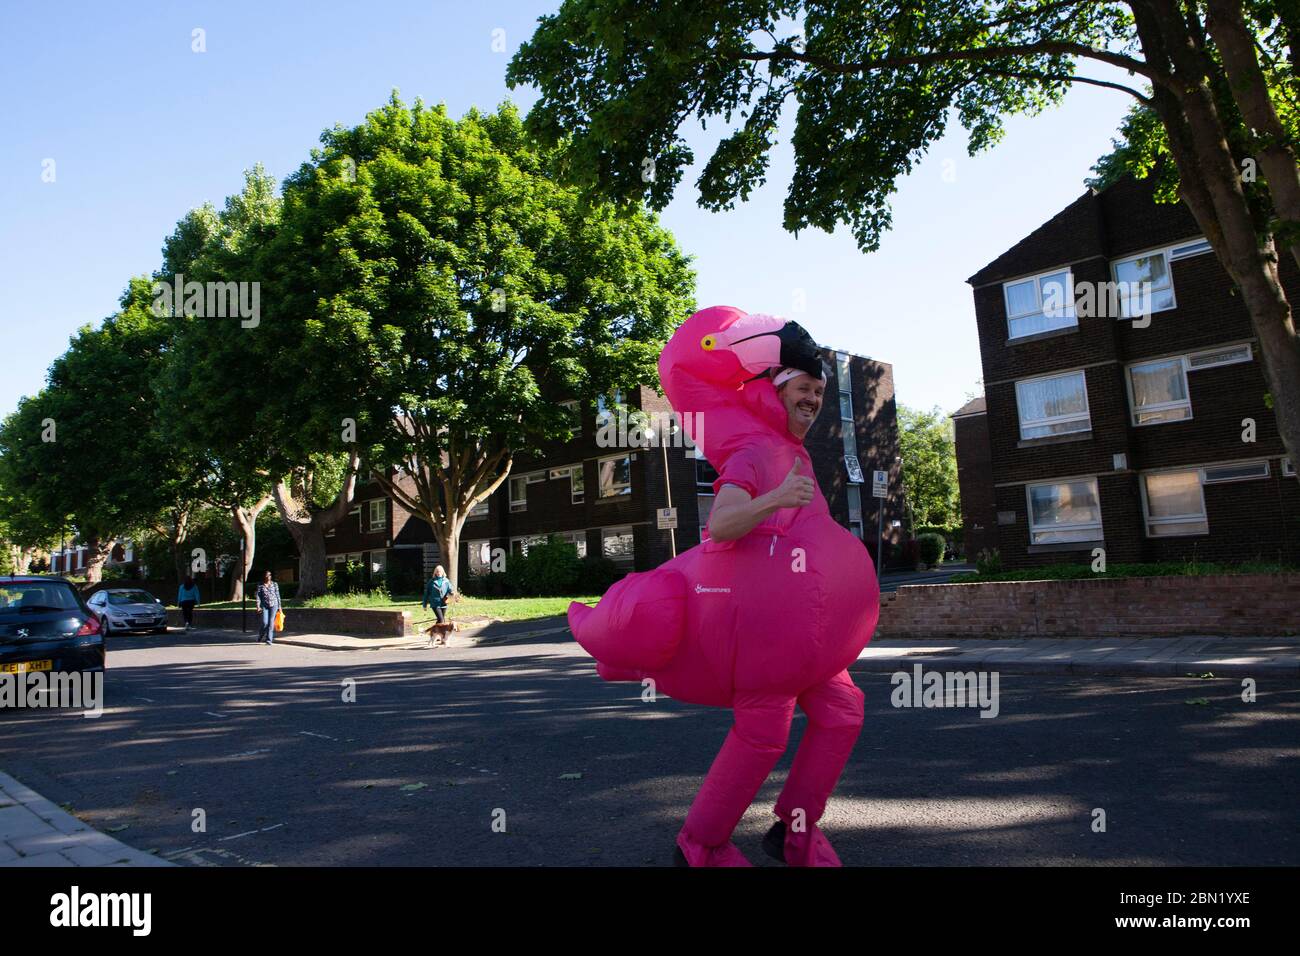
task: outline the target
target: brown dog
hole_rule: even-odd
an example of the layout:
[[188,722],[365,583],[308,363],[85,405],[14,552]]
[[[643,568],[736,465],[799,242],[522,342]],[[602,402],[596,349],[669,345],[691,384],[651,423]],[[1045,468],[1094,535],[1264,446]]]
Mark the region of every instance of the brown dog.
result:
[[[433,646],[436,644],[442,646],[446,645],[448,635],[455,629],[455,624],[449,621],[444,623],[435,622],[426,630],[430,637],[429,646]],[[435,634],[439,638],[435,642]]]

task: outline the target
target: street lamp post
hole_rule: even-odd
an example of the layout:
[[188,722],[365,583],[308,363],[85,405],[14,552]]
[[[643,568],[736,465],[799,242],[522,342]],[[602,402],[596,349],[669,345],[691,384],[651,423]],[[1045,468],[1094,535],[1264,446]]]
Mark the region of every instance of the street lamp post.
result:
[[[679,427],[674,419],[670,416],[667,428],[656,433],[655,428],[646,428],[645,433],[649,442],[653,442],[658,434],[665,480],[666,504],[669,509],[673,508],[671,492],[671,483],[668,465],[667,448],[667,443],[665,439],[677,433]],[[675,529],[670,527],[670,554],[674,559],[677,555],[675,536]]]
[[241,531],[240,548],[240,555],[239,572],[241,580],[241,629],[243,633],[247,633],[246,609],[247,571],[245,557],[246,537]]

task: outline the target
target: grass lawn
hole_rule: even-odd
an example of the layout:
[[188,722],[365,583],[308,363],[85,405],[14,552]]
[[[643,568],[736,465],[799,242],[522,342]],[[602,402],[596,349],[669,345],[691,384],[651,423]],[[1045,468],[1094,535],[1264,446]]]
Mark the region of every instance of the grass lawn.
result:
[[[485,617],[507,621],[522,621],[553,616],[566,613],[570,601],[595,603],[600,596],[555,597],[487,598],[463,597],[457,602],[453,602],[450,607],[451,620],[460,620]],[[411,612],[413,621],[433,620],[432,610],[423,610],[419,595],[389,597],[384,595],[353,594],[349,595],[327,595],[302,602],[287,598],[283,604],[288,609],[304,607],[313,608],[359,608],[381,610],[403,610]],[[212,609],[240,608],[239,602],[222,602],[200,605]],[[249,606],[254,604],[250,595]]]

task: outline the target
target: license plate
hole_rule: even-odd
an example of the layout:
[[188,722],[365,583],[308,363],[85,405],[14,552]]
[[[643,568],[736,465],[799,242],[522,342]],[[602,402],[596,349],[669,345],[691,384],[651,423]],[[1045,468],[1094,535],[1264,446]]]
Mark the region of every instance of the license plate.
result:
[[17,662],[0,664],[0,673],[19,673],[39,671],[48,671],[52,670],[52,660],[38,660],[40,661]]

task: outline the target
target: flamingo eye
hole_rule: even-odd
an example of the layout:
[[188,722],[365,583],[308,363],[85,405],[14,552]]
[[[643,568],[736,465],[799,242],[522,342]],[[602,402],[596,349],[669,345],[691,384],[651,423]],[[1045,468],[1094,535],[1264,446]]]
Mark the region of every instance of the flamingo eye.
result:
[[706,335],[701,341],[701,346],[703,350],[710,351],[714,349],[716,345],[716,341],[713,335]]

